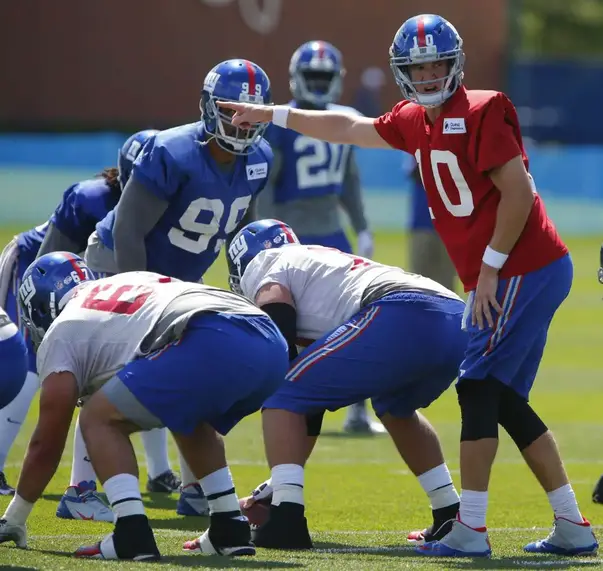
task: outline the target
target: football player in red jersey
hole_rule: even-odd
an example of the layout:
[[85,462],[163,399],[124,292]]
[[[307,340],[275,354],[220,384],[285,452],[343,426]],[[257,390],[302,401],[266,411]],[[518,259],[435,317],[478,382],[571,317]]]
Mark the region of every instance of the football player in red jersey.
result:
[[409,539],[427,540],[417,551],[429,556],[491,556],[486,526],[486,516],[489,476],[498,445],[498,423],[509,433],[546,493],[555,515],[554,529],[548,537],[525,546],[527,552],[568,555],[595,554],[599,546],[589,523],[582,516],[551,432],[527,401],[543,352],[551,320],[570,290],[574,271],[568,251],[547,214],[529,173],[515,107],[502,92],[467,89],[462,85],[464,57],[461,37],[449,22],[437,15],[421,15],[408,19],[397,32],[390,50],[390,65],[405,100],[377,119],[344,115],[336,112],[294,109],[284,106],[263,106],[227,102],[221,106],[235,110],[234,126],[270,121],[314,138],[362,147],[395,148],[414,154],[418,162],[435,228],[444,242],[469,297],[465,322],[470,339],[456,388],[462,416],[461,447],[462,496],[459,514],[450,531],[442,538],[415,532]]

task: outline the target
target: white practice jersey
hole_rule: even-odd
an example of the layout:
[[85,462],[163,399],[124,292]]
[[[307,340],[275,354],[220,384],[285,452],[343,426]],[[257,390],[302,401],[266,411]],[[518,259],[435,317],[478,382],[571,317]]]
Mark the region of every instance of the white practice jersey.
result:
[[102,279],[83,283],[77,288],[45,335],[37,354],[37,368],[42,381],[54,372],[70,372],[76,377],[81,397],[91,394],[134,358],[144,355],[180,337],[190,318],[197,314],[205,312],[233,313],[247,315],[267,315],[242,296],[206,285],[184,282],[149,272],[129,272]]
[[8,339],[14,336],[18,331],[17,327],[11,320],[7,313],[0,307],[0,341]]
[[293,244],[274,249],[262,250],[247,267],[240,284],[243,294],[253,302],[262,286],[272,283],[278,283],[290,291],[296,306],[298,337],[314,341],[344,323],[360,310],[362,306],[390,292],[399,291],[410,291],[442,296],[460,300],[459,296],[433,280],[357,256],[343,253],[338,250],[319,246],[309,246]]

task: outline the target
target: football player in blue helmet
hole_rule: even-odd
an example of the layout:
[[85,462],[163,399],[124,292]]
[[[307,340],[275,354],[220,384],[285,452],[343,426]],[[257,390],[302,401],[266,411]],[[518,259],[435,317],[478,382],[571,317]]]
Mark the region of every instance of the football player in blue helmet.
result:
[[[283,220],[293,228],[303,244],[313,244],[336,248],[351,254],[352,246],[346,234],[340,214],[341,207],[346,212],[357,238],[356,251],[362,256],[371,258],[373,254],[373,240],[366,217],[354,148],[350,145],[332,144],[303,136],[292,130],[270,125],[266,135],[275,155],[275,164],[266,190],[258,199],[258,217]],[[342,54],[334,45],[325,41],[308,41],[297,48],[291,58],[289,68],[289,84],[292,97],[291,106],[311,110],[334,110],[359,115],[356,109],[337,104],[342,94],[345,71]],[[344,430],[353,433],[384,433],[383,426],[370,418],[365,402],[348,407]]]
[[[106,168],[96,177],[76,183],[65,191],[61,201],[47,222],[17,235],[5,248],[0,257],[0,306],[5,309],[10,319],[19,327],[28,347],[28,372],[26,380],[18,396],[4,409],[0,410],[0,494],[12,494],[15,490],[7,483],[3,472],[5,460],[22,424],[39,385],[35,354],[30,335],[21,321],[16,294],[20,286],[23,274],[36,257],[55,251],[84,252],[89,238],[98,223],[115,207],[131,171],[132,164],[145,142],[158,131],[148,129],[136,133],[129,138],[119,150],[117,167]],[[97,514],[107,512],[103,503],[97,503],[85,488],[92,472],[84,451],[82,455],[77,453],[80,447],[76,445],[71,485],[67,493],[76,497],[80,493],[88,495],[87,507],[89,511],[98,506]],[[82,519],[77,515],[83,511],[67,511],[59,509],[59,514],[63,517]],[[165,460],[154,462],[159,465],[168,463],[166,450]],[[169,491],[177,489],[177,477]],[[163,476],[162,480],[173,479],[173,473],[169,476]]]
[[258,65],[246,60],[227,60],[214,67],[207,75],[204,82],[199,105],[205,128],[206,137],[205,142],[214,140],[219,147],[235,155],[249,155],[257,150],[267,125],[260,123],[249,125],[245,128],[232,126],[231,119],[233,112],[220,108],[216,105],[216,101],[241,101],[264,104],[272,102],[270,82],[268,76]]
[[[232,111],[218,108],[218,102],[239,101],[272,104],[270,81],[266,73],[256,64],[244,59],[231,59],[218,64],[209,71],[203,81],[200,99],[201,120],[156,133],[146,143],[133,165],[131,174],[118,205],[97,226],[89,241],[85,257],[88,266],[98,275],[106,276],[129,271],[151,271],[190,282],[198,282],[217,258],[222,247],[244,221],[252,218],[253,200],[264,188],[272,165],[273,155],[269,145],[262,137],[266,127],[262,124],[236,127],[231,124]],[[183,485],[178,510],[179,515],[193,515],[207,512],[207,504],[198,488],[197,481],[187,468],[182,466]]]
[[[421,15],[409,19],[399,29],[390,48],[390,66],[396,82],[405,98],[427,108],[440,106],[452,96],[462,84],[465,55],[463,51],[463,40],[452,24],[440,16],[432,15]],[[410,66],[416,66],[421,59],[445,66],[446,72],[438,75],[438,84],[434,85],[433,78],[418,80],[412,80]]]
[[29,266],[23,275],[22,282],[19,291],[19,302],[23,321],[32,339],[34,346],[39,346],[44,336],[63,308],[67,300],[71,297],[71,293],[80,283],[96,279],[94,275],[79,256],[66,252],[57,251],[43,256]]
[[291,57],[289,68],[289,81],[290,89],[295,101],[306,106],[310,105],[319,108],[325,108],[329,105],[335,103],[340,99],[343,89],[343,80],[346,73],[341,52],[332,44],[322,41],[309,41],[298,47]]
[[[452,24],[437,14],[423,14],[406,20],[396,33],[390,49],[391,69],[405,99],[376,119],[329,111],[309,111],[289,106],[225,102],[219,104],[236,112],[231,121],[237,126],[263,121],[294,130],[306,137],[379,149],[398,149],[416,157],[436,228],[448,251],[471,302],[466,323],[469,339],[457,386],[462,423],[461,438],[463,488],[458,517],[449,529],[411,533],[408,539],[426,542],[416,549],[423,556],[489,557],[492,551],[487,530],[488,485],[498,443],[499,424],[506,430],[535,474],[555,516],[553,531],[545,538],[526,544],[525,552],[564,555],[596,554],[599,546],[592,527],[583,516],[551,431],[528,401],[544,353],[548,332],[554,315],[571,290],[573,267],[567,248],[551,223],[530,174],[517,111],[508,97],[500,91],[468,89],[462,84],[464,59],[462,39]],[[521,282],[520,290],[509,285]],[[448,175],[440,176],[444,164]],[[506,303],[513,294],[513,304]]]
[[299,240],[289,225],[278,220],[272,219],[263,219],[248,224],[237,234],[236,239],[232,241],[226,255],[229,274],[229,286],[233,292],[241,294],[240,281],[249,263],[262,251],[266,249],[280,247],[290,244],[300,244]]
[[[465,304],[455,293],[427,278],[334,249],[300,244],[290,226],[277,220],[262,220],[246,226],[235,236],[227,253],[231,288],[256,304],[274,320],[288,343],[290,365],[285,384],[264,403],[262,418],[267,455],[270,461],[271,479],[258,487],[251,498],[242,499],[244,511],[258,501],[272,504],[265,524],[256,519],[253,540],[258,547],[301,549],[313,547],[304,513],[303,486],[303,468],[320,432],[324,412],[345,407],[359,398],[371,398],[375,411],[384,423],[411,471],[416,474],[432,505],[433,529],[451,528],[459,507],[459,498],[444,460],[435,430],[417,411],[435,401],[456,379],[467,341],[461,325]],[[298,357],[297,345],[308,345]]]

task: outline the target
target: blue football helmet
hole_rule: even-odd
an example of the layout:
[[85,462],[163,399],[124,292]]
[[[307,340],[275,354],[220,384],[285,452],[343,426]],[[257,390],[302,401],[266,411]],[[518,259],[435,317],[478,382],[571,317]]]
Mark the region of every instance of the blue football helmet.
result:
[[295,100],[299,102],[307,102],[318,107],[324,107],[328,104],[338,101],[342,92],[345,73],[341,52],[330,43],[322,41],[311,41],[303,44],[294,52],[290,61],[289,72],[290,80],[289,84],[291,92]]
[[135,160],[140,153],[145,143],[152,137],[156,135],[159,131],[154,129],[146,129],[138,132],[130,136],[118,151],[118,163],[119,181],[122,191],[130,177],[132,171],[132,167]]
[[233,111],[216,106],[216,101],[226,101],[247,102],[261,104],[272,104],[270,81],[264,70],[254,63],[243,59],[230,59],[217,65],[205,76],[200,102],[201,115],[205,125],[205,129],[220,147],[236,155],[248,155],[255,151],[266,129],[268,124],[257,123],[250,125],[245,128],[233,126],[231,122]]
[[68,252],[54,252],[44,255],[34,261],[24,272],[19,290],[19,303],[21,316],[31,336],[32,342],[36,345],[40,344],[46,332],[52,323],[60,313],[69,298],[65,296],[82,282],[95,279],[93,273],[79,256]]
[[240,282],[250,262],[263,250],[280,247],[291,244],[300,244],[299,240],[289,225],[278,220],[272,219],[265,219],[250,223],[241,229],[232,240],[226,255],[229,272],[229,284],[232,291],[241,294]]
[[[462,39],[452,24],[440,16],[431,14],[423,14],[409,19],[400,27],[394,38],[390,51],[390,66],[396,82],[401,90],[404,98],[415,102],[424,107],[436,107],[441,105],[462,85],[464,61],[465,57],[462,47],[463,43]],[[441,60],[447,60],[449,68],[448,74],[442,80],[444,84],[442,89],[432,93],[421,93],[417,92],[417,86],[434,81],[412,82],[410,75],[409,66],[433,62]]]

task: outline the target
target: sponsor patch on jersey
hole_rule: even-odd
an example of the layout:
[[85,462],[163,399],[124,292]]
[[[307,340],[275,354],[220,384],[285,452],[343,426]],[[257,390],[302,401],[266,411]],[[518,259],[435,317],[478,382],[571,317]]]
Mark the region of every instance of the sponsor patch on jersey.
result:
[[264,163],[260,163],[253,165],[249,165],[246,167],[247,175],[247,180],[255,180],[267,177],[268,173],[268,166],[267,162],[262,162]]
[[464,118],[445,118],[443,126],[443,134],[457,134],[466,133],[466,127]]

